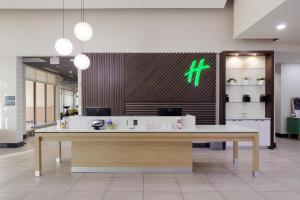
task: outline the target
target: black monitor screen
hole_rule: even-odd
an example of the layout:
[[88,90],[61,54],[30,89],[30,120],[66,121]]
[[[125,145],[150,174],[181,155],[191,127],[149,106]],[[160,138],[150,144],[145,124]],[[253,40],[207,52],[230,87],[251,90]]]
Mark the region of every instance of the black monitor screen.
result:
[[85,109],[86,115],[87,116],[111,116],[111,108],[93,107],[95,108],[87,108]]
[[182,108],[158,108],[157,111],[157,115],[160,116],[181,116],[182,114]]

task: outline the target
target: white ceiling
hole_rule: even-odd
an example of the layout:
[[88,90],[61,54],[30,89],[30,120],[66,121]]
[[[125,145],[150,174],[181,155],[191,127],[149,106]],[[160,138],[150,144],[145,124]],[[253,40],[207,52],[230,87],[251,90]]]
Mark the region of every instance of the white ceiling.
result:
[[[85,7],[88,8],[94,9],[123,8],[224,8],[227,0],[85,0]],[[0,9],[57,9],[62,7],[62,0],[0,0]],[[65,0],[65,7],[71,9],[75,9],[80,8],[80,0]]]
[[[286,0],[286,1],[260,19],[246,30],[237,36],[236,38],[243,39],[273,39],[277,38],[281,41],[294,42],[300,42],[300,0]],[[288,26],[285,30],[280,31],[276,30],[276,25],[284,23]]]

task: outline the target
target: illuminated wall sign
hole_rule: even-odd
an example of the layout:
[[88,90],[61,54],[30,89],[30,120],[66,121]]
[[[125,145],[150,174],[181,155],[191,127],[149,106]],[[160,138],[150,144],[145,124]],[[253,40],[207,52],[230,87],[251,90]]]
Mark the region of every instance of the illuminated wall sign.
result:
[[196,69],[197,61],[198,60],[193,60],[193,61],[190,67],[189,71],[186,72],[185,75],[188,79],[188,83],[192,83],[194,74],[195,74],[194,83],[195,87],[198,87],[201,79],[201,74],[203,70],[211,68],[210,67],[210,65],[206,64],[205,65],[205,60],[203,57],[199,62],[198,66]]

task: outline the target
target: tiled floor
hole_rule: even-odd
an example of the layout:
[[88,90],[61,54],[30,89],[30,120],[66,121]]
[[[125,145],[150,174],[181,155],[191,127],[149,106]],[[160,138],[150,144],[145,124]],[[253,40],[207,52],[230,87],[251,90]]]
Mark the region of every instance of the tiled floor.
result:
[[33,141],[31,138],[25,147],[18,149],[0,149],[0,200],[61,200],[143,200],[221,200],[262,200],[266,199],[273,200],[300,200],[300,141],[295,140],[281,139],[278,140],[278,148],[274,150],[261,149],[260,153],[261,163],[261,172],[259,176],[254,179],[251,175],[251,149],[241,149],[239,155],[239,163],[235,167],[232,163],[232,150],[220,151],[213,151],[206,149],[194,149],[194,173],[80,173],[70,173],[70,143],[63,143],[63,163],[59,164],[55,164],[55,144],[48,142],[43,150],[45,158],[43,171],[44,175],[41,177],[34,177],[34,168],[33,170],[34,158]]

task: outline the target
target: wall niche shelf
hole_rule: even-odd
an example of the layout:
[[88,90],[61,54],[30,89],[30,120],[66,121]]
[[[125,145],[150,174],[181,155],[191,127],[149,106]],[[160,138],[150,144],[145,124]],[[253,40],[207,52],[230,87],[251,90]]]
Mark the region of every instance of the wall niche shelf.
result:
[[[224,98],[220,98],[220,106],[219,104],[220,111],[219,120],[220,124],[232,124],[244,126],[258,130],[260,133],[260,146],[272,148],[276,146],[274,139],[274,89],[274,51],[225,51],[221,53],[220,60],[220,80],[219,84],[220,92],[220,97],[226,97]],[[251,99],[250,103],[242,100],[243,95],[250,95]],[[268,97],[264,102],[260,100],[263,93]],[[255,119],[270,119],[268,120],[264,120],[263,123],[256,123]],[[241,113],[245,113],[241,120],[237,121],[232,121],[232,119],[241,118]],[[252,144],[241,143],[242,146],[248,146]],[[264,82],[258,82],[258,80],[264,80]],[[248,82],[244,83],[245,78]]]
[[254,101],[247,102],[239,101],[233,101],[231,102],[225,102],[228,103],[242,103],[246,104],[253,103],[264,103],[266,102]]
[[247,85],[237,84],[232,85],[226,84],[227,87],[264,87],[265,85],[251,84]]

